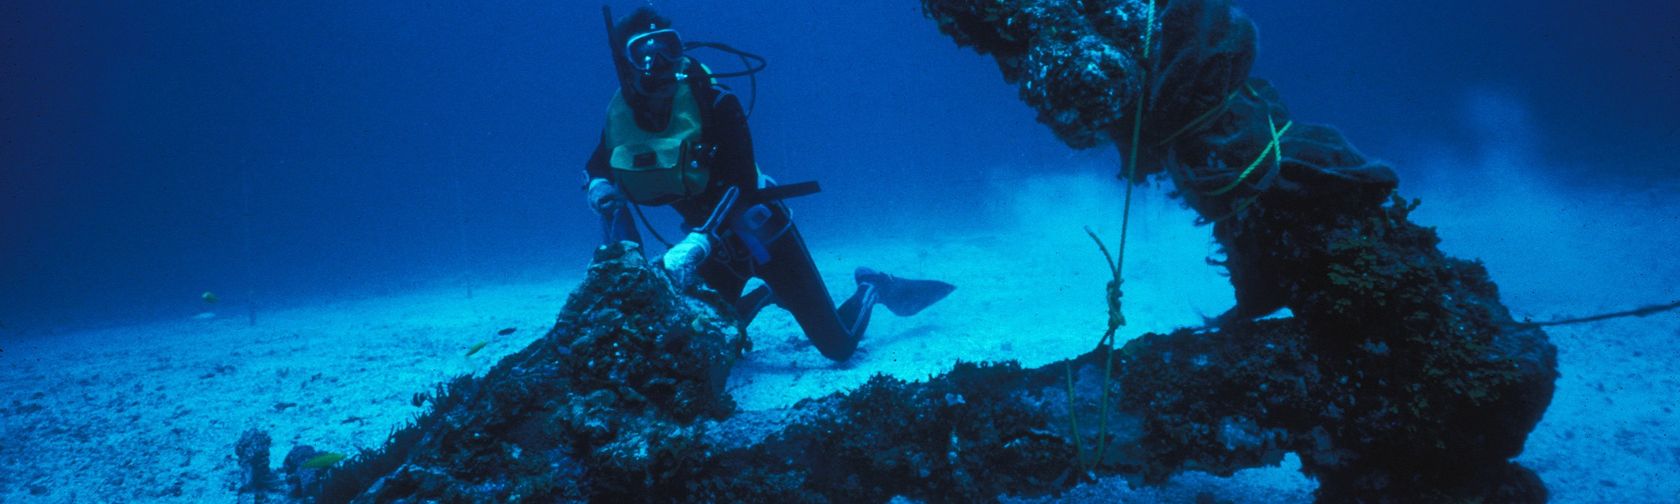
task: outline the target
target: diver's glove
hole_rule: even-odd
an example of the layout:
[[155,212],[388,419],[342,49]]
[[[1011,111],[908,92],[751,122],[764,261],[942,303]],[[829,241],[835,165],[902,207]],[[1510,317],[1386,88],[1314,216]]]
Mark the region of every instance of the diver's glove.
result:
[[599,178],[594,178],[589,181],[587,188],[587,200],[590,208],[599,215],[605,216],[623,207],[625,203],[625,198],[615,185],[605,179]]
[[684,239],[676,243],[665,252],[662,258],[662,263],[669,274],[672,282],[678,289],[685,290],[693,284],[699,267],[711,253],[711,246],[707,236],[700,233],[689,233]]

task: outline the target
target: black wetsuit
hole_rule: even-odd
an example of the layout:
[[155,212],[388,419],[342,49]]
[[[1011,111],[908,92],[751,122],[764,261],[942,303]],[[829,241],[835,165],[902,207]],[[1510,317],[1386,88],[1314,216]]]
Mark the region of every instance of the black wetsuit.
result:
[[[769,218],[755,229],[741,229],[740,219],[728,219],[718,234],[724,239],[712,242],[712,253],[698,270],[702,280],[727,298],[735,301],[745,326],[770,299],[792,313],[804,332],[824,356],[840,362],[851,357],[868,323],[875,295],[872,288],[862,286],[837,310],[797,228],[792,223],[785,205],[779,201],[758,201],[760,182],[746,117],[737,96],[709,84],[710,78],[691,74],[690,81],[678,85],[690,85],[702,113],[702,150],[711,151],[709,184],[702,193],[669,204],[682,217],[685,230],[692,230],[703,225],[730,187],[738,189],[740,197],[734,212],[754,211]],[[628,241],[641,242],[629,205],[621,205],[617,211],[602,216],[605,242]],[[609,151],[603,140],[585,166],[589,177],[613,181]],[[770,290],[743,295],[745,284],[754,276],[763,280]],[[762,244],[763,262],[756,258],[743,235],[752,235]]]

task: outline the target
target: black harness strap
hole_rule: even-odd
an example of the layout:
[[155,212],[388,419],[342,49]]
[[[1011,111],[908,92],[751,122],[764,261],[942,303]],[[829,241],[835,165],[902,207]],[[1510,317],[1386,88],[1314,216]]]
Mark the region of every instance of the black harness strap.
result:
[[759,189],[753,193],[752,198],[755,202],[766,202],[794,198],[814,194],[822,191],[817,181],[805,181],[783,185],[777,185]]

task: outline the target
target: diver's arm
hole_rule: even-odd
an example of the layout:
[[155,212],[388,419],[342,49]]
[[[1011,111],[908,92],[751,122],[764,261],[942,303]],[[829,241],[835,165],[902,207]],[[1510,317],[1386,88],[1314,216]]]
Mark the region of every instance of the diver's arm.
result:
[[611,171],[608,162],[608,154],[603,140],[594,151],[585,167],[585,182],[583,188],[586,194],[586,201],[590,208],[605,219],[611,218],[612,210],[622,203],[622,196],[610,179]]
[[611,170],[609,164],[609,155],[605,145],[604,137],[593,151],[585,166],[585,170],[586,180],[595,179],[599,179],[610,180]]

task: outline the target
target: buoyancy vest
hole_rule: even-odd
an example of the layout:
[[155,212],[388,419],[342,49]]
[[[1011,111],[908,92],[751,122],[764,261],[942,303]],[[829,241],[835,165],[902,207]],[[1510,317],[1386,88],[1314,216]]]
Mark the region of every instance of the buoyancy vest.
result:
[[621,91],[615,94],[609,106],[603,144],[610,152],[609,161],[617,187],[631,200],[640,204],[661,205],[702,193],[706,190],[711,167],[697,155],[702,134],[702,112],[690,82],[678,82],[672,101],[669,121],[663,131],[647,131],[637,124],[634,111],[625,100]]

